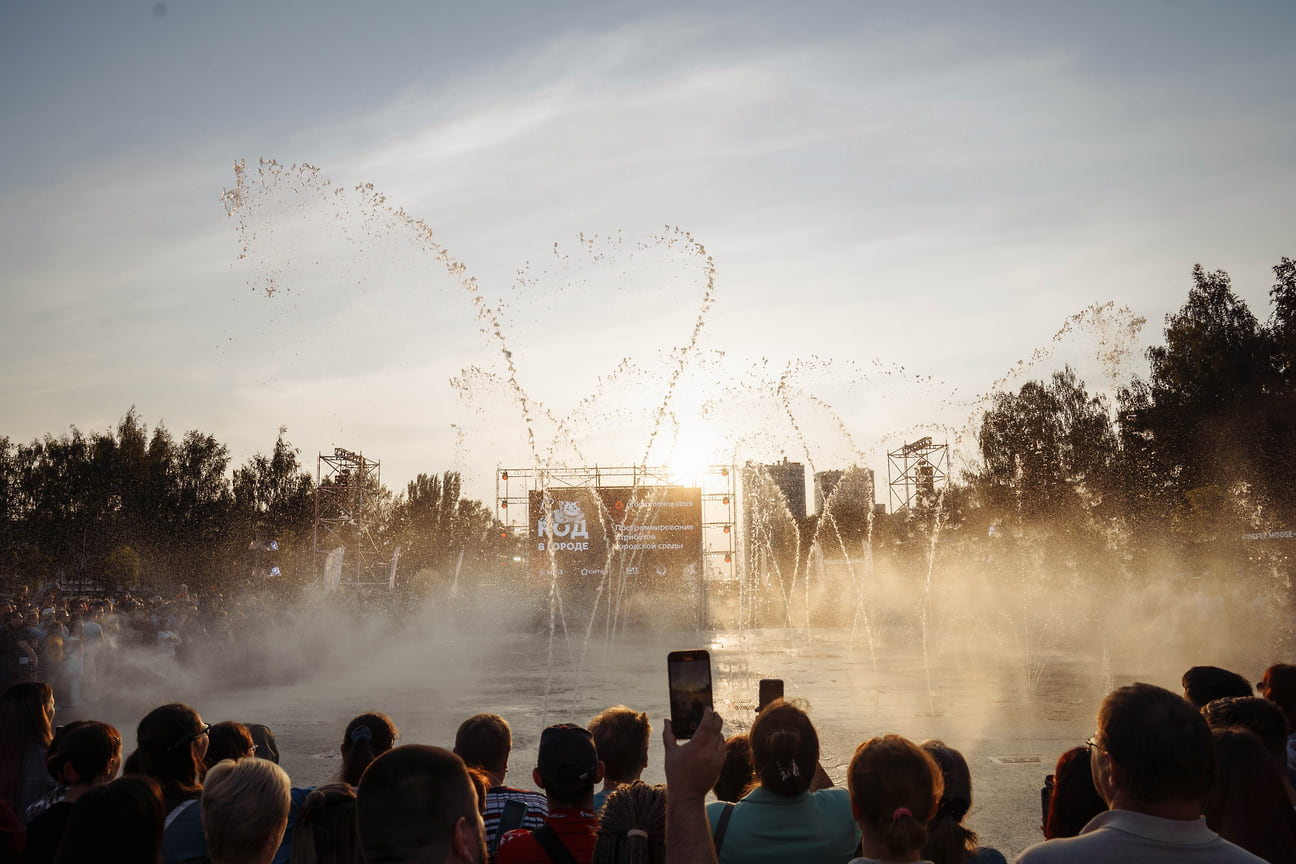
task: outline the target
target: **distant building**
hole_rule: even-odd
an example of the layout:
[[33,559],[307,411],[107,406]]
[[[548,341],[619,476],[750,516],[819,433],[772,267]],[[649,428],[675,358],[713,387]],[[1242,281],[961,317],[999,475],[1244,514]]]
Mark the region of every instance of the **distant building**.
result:
[[789,462],[785,457],[781,463],[768,464],[763,467],[772,482],[781,490],[792,518],[798,522],[806,519],[807,509],[805,478],[806,472],[803,464],[798,462]]
[[[874,473],[872,469],[853,467],[849,472],[851,480],[845,493],[852,497],[852,504],[862,506],[866,509],[872,509],[874,500]],[[817,516],[822,516],[825,505],[848,472],[841,470],[828,470],[817,472],[814,476],[814,511]]]

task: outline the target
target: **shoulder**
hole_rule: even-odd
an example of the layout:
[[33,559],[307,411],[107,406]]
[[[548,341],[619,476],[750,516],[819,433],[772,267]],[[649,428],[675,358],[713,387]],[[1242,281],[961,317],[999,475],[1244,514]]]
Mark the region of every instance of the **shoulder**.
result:
[[968,856],[968,864],[1006,864],[1006,858],[1000,851],[992,847],[980,846]]
[[516,829],[508,832],[501,837],[495,860],[497,864],[509,864],[509,862],[525,862],[531,860],[538,848],[538,844],[532,836],[530,831],[525,829]]

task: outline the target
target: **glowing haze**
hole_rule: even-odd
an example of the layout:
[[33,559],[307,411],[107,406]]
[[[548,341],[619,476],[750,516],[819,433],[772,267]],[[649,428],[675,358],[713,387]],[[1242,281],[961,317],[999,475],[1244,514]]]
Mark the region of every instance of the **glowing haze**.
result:
[[[147,423],[210,432],[230,445],[235,464],[270,447],[281,424],[308,462],[336,444],[382,459],[384,481],[397,490],[418,471],[463,470],[469,494],[489,498],[493,465],[530,461],[502,347],[513,353],[516,383],[532,402],[537,454],[604,463],[786,456],[829,468],[860,460],[883,472],[879,448],[915,429],[959,430],[985,392],[1072,363],[1095,390],[1143,370],[1140,352],[1185,297],[1193,262],[1226,270],[1259,318],[1267,315],[1269,268],[1292,249],[1296,204],[1296,59],[1287,45],[1296,17],[1291,3],[997,4],[724,4],[477,5],[177,3],[4,4],[0,11],[0,283],[3,434],[20,441],[69,427],[104,430],[134,404]],[[254,175],[265,157],[283,164],[278,187],[253,177],[242,206],[221,206],[241,160]],[[428,242],[467,268],[450,273]]]

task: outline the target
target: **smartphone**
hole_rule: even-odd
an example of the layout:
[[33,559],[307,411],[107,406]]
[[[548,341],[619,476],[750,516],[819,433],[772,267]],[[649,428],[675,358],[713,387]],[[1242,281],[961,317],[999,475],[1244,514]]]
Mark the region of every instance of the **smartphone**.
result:
[[712,682],[709,655],[704,649],[703,650],[673,651],[668,654],[668,675],[672,730],[676,738],[682,740],[691,738],[698,728],[705,708],[713,707]]
[[759,686],[757,713],[764,709],[765,706],[774,701],[784,699],[784,681],[781,679],[760,679]]
[[527,805],[523,801],[512,799],[507,799],[504,804],[495,832],[496,842],[507,832],[521,828],[528,809]]

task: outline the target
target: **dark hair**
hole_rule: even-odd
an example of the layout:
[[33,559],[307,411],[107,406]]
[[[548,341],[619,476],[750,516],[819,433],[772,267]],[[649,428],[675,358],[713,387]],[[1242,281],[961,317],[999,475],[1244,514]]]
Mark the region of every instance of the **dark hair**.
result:
[[53,698],[53,690],[43,682],[24,682],[11,685],[0,696],[0,798],[18,804],[21,785],[24,749],[34,745],[46,750],[52,739],[50,720],[44,708]]
[[937,864],[962,864],[977,847],[977,835],[961,823],[971,806],[971,779],[968,765],[962,754],[937,739],[921,743],[921,748],[935,761],[942,775],[943,789],[935,815],[927,824],[928,839],[921,856]]
[[205,766],[209,769],[214,765],[226,759],[235,760],[245,758],[255,749],[255,744],[248,728],[242,724],[234,721],[224,721],[212,725],[209,731],[209,743],[204,759]]
[[1259,738],[1249,731],[1237,729],[1222,729],[1212,733],[1216,766],[1215,779],[1205,797],[1203,808],[1208,826],[1227,840],[1270,862],[1296,860],[1296,818],[1277,767]]
[[161,787],[153,777],[130,775],[90,790],[80,796],[70,811],[62,842],[54,860],[56,864],[101,864],[106,861],[128,864],[156,864],[160,862],[165,813]]
[[592,734],[599,759],[605,766],[605,777],[610,780],[625,782],[638,779],[646,762],[650,739],[651,725],[647,713],[633,711],[622,704],[607,709],[595,716],[588,726],[588,731]]
[[1296,727],[1290,724],[1296,724],[1296,666],[1285,664],[1275,664],[1265,669],[1260,688],[1263,696],[1276,704],[1285,712],[1289,725],[1289,732],[1296,732]]
[[1210,730],[1200,712],[1179,695],[1147,683],[1136,683],[1113,691],[1103,702],[1098,715],[1099,744],[1124,770],[1126,794],[1136,801],[1147,803],[1177,802],[1199,802],[1210,787],[1213,767]]
[[357,791],[357,826],[364,858],[367,864],[388,864],[408,861],[425,856],[430,860],[442,860],[449,850],[455,826],[461,817],[475,823],[479,818],[475,805],[475,794],[464,763],[459,757],[443,749],[421,745],[405,745],[391,750],[376,758],[364,774]]
[[1085,746],[1078,746],[1065,752],[1059,757],[1054,774],[1054,786],[1043,830],[1046,839],[1077,836],[1082,828],[1096,815],[1108,809],[1106,802],[1102,799],[1093,782],[1089,748]]
[[817,734],[808,716],[800,706],[780,699],[772,701],[757,716],[749,735],[754,767],[762,787],[784,797],[794,797],[804,793],[809,789],[818,765],[819,753],[819,742]]
[[1184,689],[1184,697],[1199,709],[1215,699],[1229,697],[1245,697],[1253,695],[1250,682],[1243,675],[1213,666],[1194,666],[1186,671],[1182,677],[1181,682]]
[[346,727],[341,747],[342,761],[340,779],[356,787],[365,771],[374,758],[392,749],[400,731],[386,714],[369,712],[356,717]]
[[120,761],[122,740],[119,732],[111,725],[97,721],[79,721],[65,730],[51,746],[46,765],[52,775],[61,783],[66,782],[63,776],[63,768],[70,764],[82,783],[87,783],[115,770]]
[[757,784],[752,761],[752,755],[749,735],[739,734],[728,738],[725,743],[725,759],[713,790],[719,800],[727,802],[737,802]]
[[461,723],[456,733],[453,752],[468,765],[483,768],[498,775],[505,770],[511,748],[511,731],[508,723],[499,714],[479,713],[468,718]]
[[848,782],[853,810],[862,829],[878,841],[888,857],[898,859],[924,848],[929,838],[925,824],[936,814],[943,788],[943,779],[938,765],[926,751],[899,735],[891,734],[866,741],[857,748],[849,768]]
[[196,711],[187,705],[180,703],[171,703],[151,710],[140,722],[137,728],[137,748],[127,760],[124,771],[129,774],[144,774],[159,780],[168,812],[181,802],[197,796],[201,791],[206,768],[192,745],[195,740],[204,733],[205,726]]
[[1212,701],[1202,708],[1202,715],[1212,730],[1227,728],[1240,728],[1249,730],[1258,736],[1268,749],[1282,765],[1286,765],[1287,719],[1282,709],[1276,704],[1258,696],[1249,696],[1217,699]]
[[663,864],[665,857],[665,806],[667,790],[664,785],[651,786],[637,781],[616,788],[608,797],[601,812],[597,836],[591,864]]
[[296,823],[292,830],[291,864],[364,864],[356,826],[356,794],[350,785],[341,781],[318,786],[308,794],[298,810]]
[[251,736],[256,748],[256,756],[279,764],[279,754],[275,737],[272,731],[268,726],[258,723],[245,724]]

